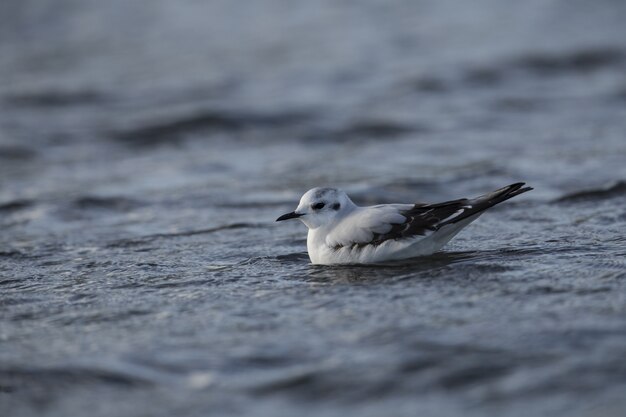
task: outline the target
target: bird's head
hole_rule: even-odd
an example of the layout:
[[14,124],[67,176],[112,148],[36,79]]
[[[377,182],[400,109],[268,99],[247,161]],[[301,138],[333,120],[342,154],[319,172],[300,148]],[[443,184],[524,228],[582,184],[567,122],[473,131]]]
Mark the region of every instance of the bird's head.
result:
[[313,188],[305,193],[301,198],[298,206],[295,211],[280,216],[276,221],[280,221],[298,218],[310,229],[314,229],[326,225],[330,224],[350,210],[355,207],[354,203],[350,200],[346,193],[341,190],[333,188]]

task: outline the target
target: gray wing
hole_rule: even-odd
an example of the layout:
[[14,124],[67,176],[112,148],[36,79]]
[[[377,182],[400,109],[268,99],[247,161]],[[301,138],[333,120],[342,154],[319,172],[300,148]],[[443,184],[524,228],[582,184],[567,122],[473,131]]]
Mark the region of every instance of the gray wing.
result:
[[[516,183],[474,199],[461,199],[433,204],[395,205],[370,207],[371,214],[360,219],[359,223],[360,233],[347,233],[347,230],[340,230],[331,238],[330,245],[338,248],[346,246],[379,245],[386,241],[429,235],[447,225],[456,223],[481,212],[495,205],[532,189],[528,187],[523,187],[524,183]],[[388,215],[376,223],[370,219],[376,215],[376,210],[393,209],[393,215]]]

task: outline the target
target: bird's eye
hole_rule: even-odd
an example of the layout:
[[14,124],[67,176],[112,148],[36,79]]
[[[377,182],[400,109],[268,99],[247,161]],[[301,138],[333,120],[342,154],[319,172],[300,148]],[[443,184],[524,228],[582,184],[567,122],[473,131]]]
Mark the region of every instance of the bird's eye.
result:
[[317,203],[312,206],[313,209],[315,210],[319,210],[323,208],[324,208],[325,204],[326,203],[321,202],[319,203]]

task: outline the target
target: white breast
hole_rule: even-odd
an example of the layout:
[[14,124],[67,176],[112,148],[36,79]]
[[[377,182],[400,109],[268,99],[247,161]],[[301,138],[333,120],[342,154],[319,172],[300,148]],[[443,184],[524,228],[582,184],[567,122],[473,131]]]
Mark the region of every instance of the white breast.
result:
[[313,264],[343,264],[374,263],[406,258],[415,256],[415,250],[405,251],[412,247],[416,242],[423,239],[423,237],[398,240],[390,240],[377,245],[355,245],[342,247],[338,248],[327,245],[324,234],[319,232],[319,229],[309,230],[307,241],[307,247],[310,259]]
[[310,229],[307,238],[307,248],[312,264],[356,264],[379,263],[389,261],[406,259],[419,256],[424,256],[432,254],[439,250],[463,228],[480,216],[479,213],[460,222],[448,225],[429,235],[395,240],[391,239],[379,244],[354,245],[339,247],[327,245],[327,232],[324,228]]

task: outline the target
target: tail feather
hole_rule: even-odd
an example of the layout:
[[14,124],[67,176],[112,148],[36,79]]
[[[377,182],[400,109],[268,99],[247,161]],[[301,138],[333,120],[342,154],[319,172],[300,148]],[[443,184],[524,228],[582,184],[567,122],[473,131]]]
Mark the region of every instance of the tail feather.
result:
[[512,184],[476,198],[468,200],[462,214],[454,218],[440,224],[439,227],[449,224],[457,223],[463,220],[480,213],[491,207],[516,196],[532,190],[532,187],[524,187],[525,183],[522,182]]

